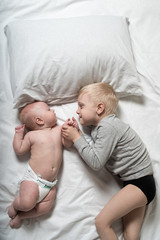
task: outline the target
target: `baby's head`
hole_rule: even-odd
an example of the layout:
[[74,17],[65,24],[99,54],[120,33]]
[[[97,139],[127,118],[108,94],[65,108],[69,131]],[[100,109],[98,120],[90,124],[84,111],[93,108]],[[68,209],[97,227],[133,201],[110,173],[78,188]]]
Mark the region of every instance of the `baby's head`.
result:
[[28,104],[20,111],[19,116],[20,121],[30,130],[37,130],[42,129],[46,127],[52,127],[56,124],[57,120],[54,110],[51,110],[48,105],[44,102],[37,101],[30,104]]
[[118,103],[118,98],[112,86],[107,83],[101,82],[97,83],[95,83],[87,85],[80,89],[78,96],[85,94],[86,94],[90,97],[91,101],[97,105],[102,101],[105,107],[105,114],[107,115],[112,114],[116,112],[116,110]]

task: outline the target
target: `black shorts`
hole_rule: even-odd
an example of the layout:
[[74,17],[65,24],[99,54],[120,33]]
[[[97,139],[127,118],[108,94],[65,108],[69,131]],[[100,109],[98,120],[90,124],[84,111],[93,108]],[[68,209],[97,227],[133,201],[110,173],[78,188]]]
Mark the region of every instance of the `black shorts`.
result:
[[138,179],[131,180],[125,181],[123,181],[123,187],[124,187],[129,184],[135,185],[136,186],[141,189],[142,192],[146,195],[147,199],[148,200],[147,205],[154,199],[156,193],[156,189],[155,182],[153,175],[149,175],[142,177]]

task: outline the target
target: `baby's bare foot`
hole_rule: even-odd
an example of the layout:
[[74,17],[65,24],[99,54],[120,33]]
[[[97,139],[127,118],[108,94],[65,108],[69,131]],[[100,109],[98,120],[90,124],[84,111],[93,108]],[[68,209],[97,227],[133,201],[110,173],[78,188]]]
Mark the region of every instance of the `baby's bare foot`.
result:
[[8,209],[8,213],[9,217],[13,219],[14,218],[15,218],[17,214],[17,210],[15,210],[15,209],[12,204]]
[[10,221],[10,227],[13,228],[19,228],[21,225],[22,224],[22,220],[19,218],[18,213],[14,219]]

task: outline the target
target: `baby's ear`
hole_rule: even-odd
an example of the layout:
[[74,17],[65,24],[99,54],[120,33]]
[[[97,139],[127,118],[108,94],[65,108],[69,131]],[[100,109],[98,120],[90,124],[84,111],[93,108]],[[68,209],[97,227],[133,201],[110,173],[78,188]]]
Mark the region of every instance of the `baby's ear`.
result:
[[38,117],[36,117],[35,120],[36,124],[40,125],[40,126],[44,125],[44,120]]
[[105,109],[104,103],[102,102],[98,104],[97,109],[97,114],[99,115],[103,113]]

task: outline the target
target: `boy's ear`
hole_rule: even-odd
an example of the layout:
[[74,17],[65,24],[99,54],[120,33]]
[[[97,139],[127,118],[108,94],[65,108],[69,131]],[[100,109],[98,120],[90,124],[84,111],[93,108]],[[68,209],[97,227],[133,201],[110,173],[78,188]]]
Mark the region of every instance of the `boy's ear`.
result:
[[40,126],[44,125],[44,123],[43,119],[42,119],[38,117],[36,117],[35,120],[36,124],[40,125]]
[[98,104],[97,109],[97,114],[99,115],[103,113],[105,109],[104,102],[103,104],[102,102]]

